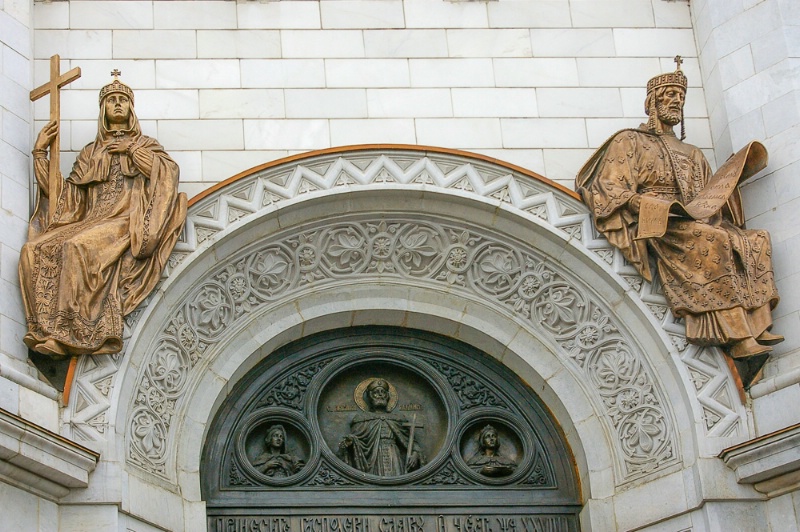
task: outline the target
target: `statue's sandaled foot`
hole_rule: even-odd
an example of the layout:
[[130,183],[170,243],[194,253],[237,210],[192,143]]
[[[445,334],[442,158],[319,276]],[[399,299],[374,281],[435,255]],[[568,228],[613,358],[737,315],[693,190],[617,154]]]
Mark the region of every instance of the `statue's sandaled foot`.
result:
[[771,352],[772,348],[768,346],[759,344],[753,337],[749,337],[737,342],[732,345],[729,350],[729,354],[732,358],[737,359],[749,358],[760,355],[765,355]]
[[755,340],[760,344],[768,346],[772,346],[780,343],[785,340],[784,336],[770,333],[771,332],[764,330]]

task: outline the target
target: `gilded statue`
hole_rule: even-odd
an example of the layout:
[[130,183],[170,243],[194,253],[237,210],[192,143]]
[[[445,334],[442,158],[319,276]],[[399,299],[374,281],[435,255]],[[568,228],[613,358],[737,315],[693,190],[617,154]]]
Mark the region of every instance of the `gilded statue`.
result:
[[499,453],[500,441],[495,427],[491,425],[486,425],[478,435],[478,451],[468,460],[467,464],[470,468],[484,476],[493,477],[500,477],[510,475],[517,468],[517,464],[512,460],[503,456]]
[[257,470],[267,476],[275,478],[283,478],[288,477],[300,471],[304,465],[304,461],[295,455],[287,452],[286,440],[287,440],[285,428],[280,423],[269,427],[265,439],[266,451],[255,458],[252,464]]
[[23,341],[31,350],[58,358],[84,354],[112,354],[122,350],[123,317],[135,309],[156,285],[184,225],[187,205],[186,195],[178,192],[179,167],[156,140],[143,134],[136,116],[133,89],[115,79],[100,90],[97,138],[81,150],[68,177],[48,173],[48,151],[58,134],[58,122],[52,119],[38,134],[33,151],[35,176],[38,187],[37,203],[29,227],[28,240],[21,250],[19,273],[28,329]]
[[[746,230],[738,184],[766,166],[766,149],[755,141],[731,158],[715,174],[700,149],[685,142],[683,110],[688,83],[677,56],[677,71],[654,76],[647,84],[645,105],[648,121],[637,128],[619,131],[600,147],[579,172],[575,186],[592,215],[596,227],[648,281],[654,281],[653,263],[673,314],[685,320],[687,339],[693,344],[723,347],[739,368],[745,386],[754,381],[772,349],[784,337],[772,333],[772,311],[779,299],[774,280],[770,236],[765,230]],[[682,129],[679,139],[672,130],[679,123]]]
[[383,477],[393,477],[413,471],[425,464],[425,457],[415,437],[415,429],[419,427],[413,419],[410,423],[403,414],[391,412],[397,402],[397,392],[389,382],[381,378],[372,378],[364,381],[356,389],[354,396],[356,402],[365,412],[355,415],[350,425],[350,433],[344,437],[340,443],[340,457],[349,465],[363,472]]

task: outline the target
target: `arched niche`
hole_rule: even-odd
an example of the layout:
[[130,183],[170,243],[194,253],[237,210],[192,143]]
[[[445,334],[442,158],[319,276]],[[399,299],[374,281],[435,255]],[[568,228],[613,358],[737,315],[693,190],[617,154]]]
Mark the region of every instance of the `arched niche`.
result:
[[[257,167],[193,200],[184,237],[175,250],[163,284],[127,322],[131,334],[124,354],[79,368],[75,389],[84,396],[71,402],[72,433],[110,449],[110,466],[122,468],[137,484],[160,489],[165,501],[181,502],[180,524],[205,522],[199,478],[200,454],[210,423],[235,383],[278,348],[314,333],[358,325],[382,325],[414,328],[459,340],[494,357],[534,389],[561,428],[574,455],[584,503],[608,498],[629,486],[675,475],[726,442],[726,438],[746,429],[742,406],[731,400],[736,391],[718,352],[688,347],[657,288],[644,283],[606,242],[595,237],[587,212],[572,193],[528,171],[474,154],[419,147],[362,146],[316,152]],[[158,503],[139,510],[160,522]],[[107,382],[103,396],[88,389]]]

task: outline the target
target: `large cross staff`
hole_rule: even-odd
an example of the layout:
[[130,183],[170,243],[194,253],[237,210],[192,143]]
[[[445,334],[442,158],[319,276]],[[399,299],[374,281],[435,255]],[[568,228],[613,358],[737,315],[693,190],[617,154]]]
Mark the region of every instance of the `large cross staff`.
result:
[[417,414],[415,412],[410,423],[404,424],[404,426],[410,427],[409,441],[407,446],[406,467],[407,467],[412,455],[415,432],[415,429],[418,428],[422,429],[425,426],[416,423]]
[[57,196],[60,184],[58,181],[60,177],[60,88],[81,77],[81,71],[79,67],[73,68],[64,74],[60,74],[60,56],[57,54],[50,57],[50,81],[31,91],[29,100],[34,101],[48,94],[50,95],[50,121],[55,121],[59,128],[50,146],[49,177],[49,197],[53,198]]

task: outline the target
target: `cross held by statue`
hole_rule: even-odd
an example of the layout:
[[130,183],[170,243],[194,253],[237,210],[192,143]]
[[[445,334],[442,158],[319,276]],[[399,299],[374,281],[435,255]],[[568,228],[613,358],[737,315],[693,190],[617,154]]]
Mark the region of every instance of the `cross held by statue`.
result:
[[[31,91],[30,96],[31,101],[35,101],[46,95],[50,94],[50,121],[60,122],[60,88],[78,79],[82,75],[79,67],[74,68],[63,74],[60,73],[60,56],[57,54],[50,57],[50,78],[48,82]],[[50,161],[49,165],[50,191],[56,190],[58,186],[57,180],[60,175],[60,129],[50,145]]]

